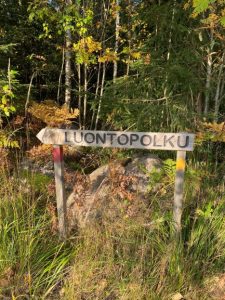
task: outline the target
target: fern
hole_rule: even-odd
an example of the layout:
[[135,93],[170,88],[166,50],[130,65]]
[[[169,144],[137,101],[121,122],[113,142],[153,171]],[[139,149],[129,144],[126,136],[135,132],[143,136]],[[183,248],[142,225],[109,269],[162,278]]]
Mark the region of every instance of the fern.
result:
[[5,132],[3,130],[1,131],[0,132],[0,148],[19,148],[19,146],[18,141],[14,140],[11,139],[11,135],[9,135]]
[[71,119],[77,118],[79,115],[79,110],[75,109],[72,113],[68,113],[68,109],[64,106],[60,107],[53,101],[51,100],[47,100],[39,104],[35,102],[34,101],[28,110],[29,113],[38,119],[42,120],[45,123],[50,126],[68,125],[72,123]]
[[200,130],[197,134],[197,142],[201,143],[205,141],[220,142],[225,142],[225,122],[219,123],[214,122],[212,123],[200,123]]

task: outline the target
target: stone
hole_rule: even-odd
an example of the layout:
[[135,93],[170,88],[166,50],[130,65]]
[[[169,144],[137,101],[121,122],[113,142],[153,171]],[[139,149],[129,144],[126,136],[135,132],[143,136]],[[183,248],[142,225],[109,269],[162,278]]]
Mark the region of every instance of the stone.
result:
[[[91,173],[90,175],[83,179],[83,183],[79,182],[74,186],[74,191],[69,196],[67,200],[69,222],[71,229],[75,226],[82,227],[91,222],[101,222],[104,214],[107,213],[112,218],[116,218],[119,214],[119,207],[122,201],[126,201],[130,203],[136,203],[140,206],[148,200],[148,193],[149,173],[154,169],[160,169],[161,163],[158,157],[152,154],[141,155],[139,154],[133,158],[129,158],[122,160],[115,160],[106,165],[100,167]],[[130,215],[135,214],[135,211],[141,209],[130,205],[127,211]]]

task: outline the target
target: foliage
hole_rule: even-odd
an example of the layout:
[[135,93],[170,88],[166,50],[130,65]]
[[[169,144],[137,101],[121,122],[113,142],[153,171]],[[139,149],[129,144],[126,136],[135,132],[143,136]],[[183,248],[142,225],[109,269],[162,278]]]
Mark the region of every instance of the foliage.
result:
[[197,141],[201,142],[205,141],[220,142],[225,142],[225,122],[219,123],[214,122],[212,123],[201,123],[200,126],[200,131],[197,135]]
[[35,102],[34,101],[30,107],[29,106],[28,112],[32,115],[41,120],[45,123],[50,126],[69,125],[72,121],[69,119],[74,119],[78,117],[79,113],[78,109],[75,109],[73,112],[69,113],[67,107],[63,106],[64,107],[59,107],[55,102],[50,100],[47,100],[39,104]]
[[154,167],[150,173],[147,173],[149,177],[149,187],[148,185],[149,191],[153,190],[154,192],[156,185],[160,185],[159,194],[161,194],[166,193],[166,189],[170,186],[174,184],[175,174],[176,167],[176,163],[175,161],[171,159],[166,159],[168,160],[164,160],[161,168],[158,169]]
[[19,146],[18,141],[12,139],[13,135],[12,133],[7,133],[6,131],[0,130],[0,149],[1,147],[6,148],[19,148]]
[[4,85],[0,91],[1,96],[0,113],[0,117],[3,113],[3,116],[5,116],[9,117],[11,113],[15,112],[16,109],[15,108],[12,104],[11,106],[11,102],[14,97],[14,95],[12,91],[11,90],[8,85]]
[[223,0],[216,0],[218,1],[212,0],[191,0],[193,1],[189,1],[185,4],[185,8],[187,8],[191,5],[193,6],[194,10],[192,15],[193,17],[197,17],[198,15],[203,14],[208,11],[209,11],[208,15],[207,17],[203,16],[203,22],[210,25],[216,26],[220,25],[225,26],[225,18],[224,14],[225,10],[225,4]]
[[19,84],[17,79],[15,78],[18,74],[18,72],[14,70],[8,70],[7,79],[4,73],[5,72],[0,73],[0,119],[3,117],[8,117],[16,111],[16,109],[13,103],[13,99],[15,98],[15,94],[14,92],[18,87]]

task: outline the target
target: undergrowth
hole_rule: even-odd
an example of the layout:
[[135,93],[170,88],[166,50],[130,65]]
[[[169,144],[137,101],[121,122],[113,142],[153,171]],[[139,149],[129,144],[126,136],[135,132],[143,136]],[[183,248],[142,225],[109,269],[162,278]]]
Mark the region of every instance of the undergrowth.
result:
[[[114,221],[105,214],[105,219],[101,223],[86,227],[78,230],[64,242],[59,240],[52,223],[52,208],[55,204],[47,194],[45,187],[49,180],[42,175],[25,172],[14,174],[9,174],[5,171],[1,171],[0,204],[0,299],[50,299],[81,300],[154,300],[180,299],[195,300],[223,299],[225,292],[225,288],[221,289],[221,285],[216,286],[214,282],[220,282],[220,278],[224,278],[225,252],[225,225],[224,210],[225,206],[224,183],[206,166],[198,166],[190,163],[187,170],[186,179],[184,209],[182,221],[183,227],[180,238],[175,237],[172,218],[173,178],[174,163],[170,160],[165,162],[160,174],[150,174],[151,181],[149,185],[150,193],[146,220],[127,216],[126,211],[121,211],[120,215]],[[127,203],[129,199],[123,199]]]
[[[40,187],[40,175],[36,181],[32,174],[22,175],[10,175],[5,172],[1,172],[0,205],[0,299],[46,299],[51,296],[52,292],[60,288],[63,279],[68,270],[68,265],[75,251],[70,244],[58,240],[57,236],[52,230],[51,217],[49,213],[47,195],[39,192],[41,191],[36,188]],[[39,186],[34,183],[38,182]]]
[[183,226],[182,235],[178,239],[174,233],[172,214],[173,184],[173,177],[171,173],[174,168],[172,161],[166,161],[160,174],[150,177],[156,182],[151,182],[150,187],[155,184],[160,184],[156,192],[154,188],[150,192],[150,200],[148,210],[151,222],[143,223],[139,219],[123,217],[112,222],[104,222],[100,225],[92,226],[81,230],[77,241],[80,246],[69,276],[65,281],[64,294],[64,299],[68,300],[72,299],[127,300],[183,299],[194,300],[224,299],[225,291],[225,285],[222,289],[214,284],[223,277],[225,261],[225,220],[224,216],[225,200],[222,180],[219,185],[217,179],[209,170],[196,168],[190,164],[186,176],[186,181],[184,209],[182,222]]

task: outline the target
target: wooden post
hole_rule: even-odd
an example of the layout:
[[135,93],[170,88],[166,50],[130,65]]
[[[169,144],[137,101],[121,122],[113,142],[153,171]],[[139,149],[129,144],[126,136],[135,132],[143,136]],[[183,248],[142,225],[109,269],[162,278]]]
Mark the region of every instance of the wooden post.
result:
[[175,229],[177,233],[180,233],[181,229],[181,222],[182,210],[183,198],[184,178],[185,165],[186,151],[177,151],[176,173],[175,178],[175,182],[174,201],[173,215],[174,221]]
[[63,146],[53,145],[53,154],[54,164],[55,176],[56,196],[57,204],[58,220],[58,224],[59,234],[61,239],[65,239],[67,234],[67,214],[66,199],[65,195],[64,178],[64,173],[63,152]]

